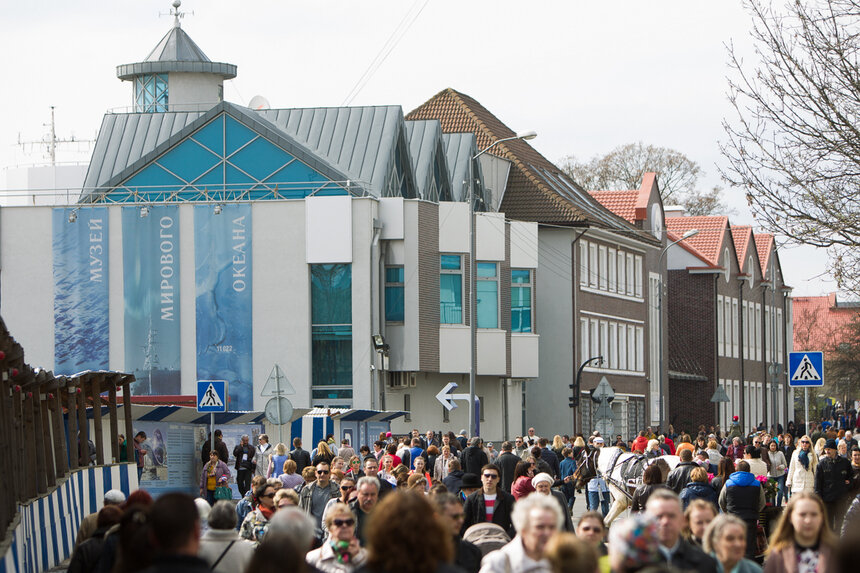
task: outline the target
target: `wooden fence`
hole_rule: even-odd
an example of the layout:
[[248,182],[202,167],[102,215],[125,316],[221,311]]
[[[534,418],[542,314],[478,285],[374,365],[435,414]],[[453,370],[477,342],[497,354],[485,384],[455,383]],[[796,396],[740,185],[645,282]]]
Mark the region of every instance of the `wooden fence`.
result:
[[[123,396],[129,396],[134,375],[107,371],[90,371],[71,376],[54,376],[52,372],[30,367],[24,360],[24,350],[12,337],[0,317],[0,467],[4,468],[4,487],[0,487],[0,528],[6,532],[15,519],[19,505],[46,495],[73,471],[90,464],[90,439],[95,444],[95,465],[115,463],[121,456],[118,437],[120,433],[117,406],[117,391],[122,388]],[[126,439],[126,460],[134,461],[131,404],[129,400],[124,400],[124,432]],[[87,408],[91,408],[94,432],[90,437]],[[105,444],[104,423],[109,424],[109,443]],[[102,406],[107,406],[107,422],[102,416]]]

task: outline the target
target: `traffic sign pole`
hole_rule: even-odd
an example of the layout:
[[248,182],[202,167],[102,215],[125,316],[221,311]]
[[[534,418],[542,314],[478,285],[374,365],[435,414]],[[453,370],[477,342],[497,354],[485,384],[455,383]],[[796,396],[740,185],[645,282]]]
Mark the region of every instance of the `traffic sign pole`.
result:
[[210,412],[210,452],[216,451],[214,444],[214,412]]
[[804,389],[805,414],[805,424],[806,434],[810,436],[809,421],[809,410],[808,391],[808,387]]

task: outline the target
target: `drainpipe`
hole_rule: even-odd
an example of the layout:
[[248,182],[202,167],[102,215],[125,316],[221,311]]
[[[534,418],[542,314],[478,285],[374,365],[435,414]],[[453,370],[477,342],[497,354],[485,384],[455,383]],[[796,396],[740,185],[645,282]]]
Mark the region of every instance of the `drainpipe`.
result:
[[[713,274],[713,294],[712,299],[715,319],[713,323],[714,326],[715,336],[713,340],[713,352],[715,368],[714,369],[714,381],[719,385],[720,358],[718,350],[718,340],[719,334],[718,330],[719,320],[718,313],[720,310],[717,305],[718,280],[719,274]],[[719,403],[714,405],[717,412],[717,418],[718,420]],[[723,314],[724,319],[725,314]]]
[[[744,279],[738,276],[738,286],[739,302],[738,311],[740,318],[738,323],[739,329],[738,337],[739,353],[740,376],[742,385],[746,385],[745,377],[744,338],[744,320],[745,318],[743,310],[743,293]],[[741,392],[742,408],[742,414],[745,412],[746,401]],[[742,426],[745,421],[743,416],[741,416]]]
[[[577,353],[577,348],[581,348],[581,342],[577,334],[579,331],[577,292],[579,288],[580,282],[575,279],[576,271],[581,269],[581,263],[576,256],[576,244],[586,233],[588,229],[586,227],[571,243],[571,267],[572,305],[572,326],[574,346],[572,353],[575,365],[588,358],[582,356],[579,362],[575,360]],[[574,435],[582,432],[581,423],[581,418],[579,415],[581,404],[576,407],[571,409],[572,413],[573,431]],[[575,397],[578,404],[581,397],[580,389],[576,387],[576,374],[571,381],[579,395]]]

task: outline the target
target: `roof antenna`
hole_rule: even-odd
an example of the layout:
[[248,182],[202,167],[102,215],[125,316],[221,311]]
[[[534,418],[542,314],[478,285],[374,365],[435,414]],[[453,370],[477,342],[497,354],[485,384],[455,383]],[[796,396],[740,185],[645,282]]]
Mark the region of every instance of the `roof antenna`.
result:
[[169,15],[174,16],[174,27],[181,28],[181,19],[185,17],[189,13],[193,15],[194,13],[193,11],[189,12],[181,11],[180,12],[181,0],[174,0],[172,4],[173,9],[166,14],[160,12],[159,15]]

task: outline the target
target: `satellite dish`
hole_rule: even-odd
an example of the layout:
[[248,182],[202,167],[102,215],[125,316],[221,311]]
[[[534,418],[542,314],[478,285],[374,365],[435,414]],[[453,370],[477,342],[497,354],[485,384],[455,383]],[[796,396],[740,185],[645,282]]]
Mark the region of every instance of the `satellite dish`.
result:
[[253,110],[267,110],[271,108],[269,101],[265,97],[261,95],[256,95],[252,97],[248,105],[249,108]]

